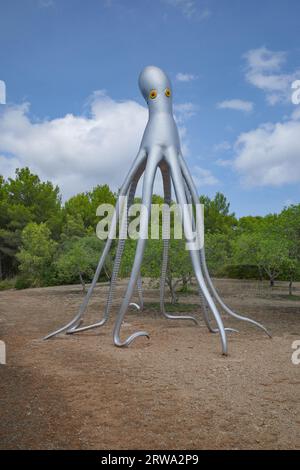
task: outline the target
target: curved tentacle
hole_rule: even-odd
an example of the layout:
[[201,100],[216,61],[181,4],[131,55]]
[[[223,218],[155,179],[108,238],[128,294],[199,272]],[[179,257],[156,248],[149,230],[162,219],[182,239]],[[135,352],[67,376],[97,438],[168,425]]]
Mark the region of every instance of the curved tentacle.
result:
[[[232,310],[223,302],[214,286],[212,281],[210,277],[206,262],[204,245],[200,251],[201,266],[203,267],[204,275],[213,295],[222,308],[231,316],[239,320],[247,322],[252,324],[258,327],[264,331],[271,339],[272,336],[268,331],[263,325],[256,321],[247,317],[239,315]],[[180,162],[181,168],[184,178],[191,193],[194,204],[198,204],[199,201],[196,189],[193,181],[187,166],[181,154],[180,156]]]
[[[204,296],[200,288],[199,289],[199,296],[200,298],[203,315],[204,320],[207,327],[210,332],[215,334],[220,332],[218,328],[213,328],[211,325],[206,301]],[[189,205],[193,205],[192,204],[191,194],[187,185],[186,181],[184,181],[185,190],[186,194],[187,201]],[[192,223],[193,229],[195,232],[196,226],[193,213],[192,215]],[[236,329],[225,327],[225,331],[232,332],[238,332]]]
[[140,305],[139,303],[140,310],[143,310],[144,306],[143,292],[142,285],[142,278],[140,273],[137,280],[137,286],[139,301]]
[[143,292],[142,287],[142,280],[141,273],[139,273],[136,285],[137,287],[138,296],[139,300],[139,304],[135,302],[130,302],[129,305],[135,307],[138,311],[143,310],[144,306]]
[[[176,195],[177,200],[181,208],[185,235],[187,240],[192,240],[193,238],[192,224],[190,211],[188,210],[187,203],[181,169],[178,160],[178,153],[173,149],[167,153],[167,159],[171,171],[171,175]],[[219,313],[207,287],[205,283],[201,268],[199,256],[195,250],[189,250],[194,271],[199,287],[203,293],[217,324],[221,338],[222,352],[225,356],[227,353],[227,341],[226,334],[222,319]]]
[[[120,265],[121,257],[124,249],[125,239],[119,238],[117,248],[112,274],[106,306],[103,317],[99,322],[90,325],[72,329],[66,332],[68,334],[72,334],[89,330],[94,328],[103,326],[108,320],[111,307],[115,290],[116,283]],[[128,218],[127,217],[122,217],[122,225],[124,220]],[[130,194],[132,186],[132,182],[129,192]],[[125,211],[127,208],[124,209],[123,214]]]
[[215,298],[224,310],[231,316],[239,320],[247,322],[252,324],[258,327],[264,331],[271,339],[273,337],[272,336],[267,329],[267,328],[258,322],[254,320],[236,313],[227,306],[222,300],[213,284],[209,274],[206,262],[205,253],[204,247],[200,252],[200,254],[202,261],[202,265],[204,270],[204,274]]
[[136,308],[136,310],[139,310],[137,311],[141,310],[141,308],[137,303],[133,302],[132,302],[128,305],[131,306],[132,306]]
[[125,341],[121,341],[120,336],[120,329],[137,281],[138,276],[140,272],[146,241],[148,237],[148,228],[150,213],[154,180],[161,153],[159,148],[154,148],[148,158],[144,176],[143,187],[142,203],[140,221],[140,229],[139,238],[137,244],[135,257],[130,278],[124,298],[117,317],[113,333],[114,344],[119,347],[128,346],[136,338],[140,336],[145,336],[149,338],[148,332],[143,331],[137,332],[129,336]]
[[[145,166],[144,164],[143,166],[133,180],[130,188],[126,210],[124,213],[124,218],[123,216],[121,230],[119,235],[119,239],[114,264],[111,282],[107,302],[104,317],[106,320],[108,319],[112,304],[119,272],[121,261],[125,246],[125,241],[127,236],[128,226],[128,211],[134,200],[137,185],[141,175],[144,170]],[[138,304],[131,304],[135,306]],[[137,306],[139,311],[139,306]]]
[[91,284],[78,312],[72,320],[62,327],[44,337],[44,340],[48,339],[66,331],[77,328],[80,323],[88,305],[90,299],[100,275],[103,265],[111,247],[112,242],[119,216],[120,197],[121,198],[125,196],[135,174],[143,163],[146,157],[146,153],[144,149],[140,149],[130,169],[120,190],[119,196],[114,213],[110,229],[106,243],[100,258]]
[[120,265],[122,256],[124,249],[127,232],[128,222],[128,209],[131,205],[134,199],[135,194],[137,185],[141,175],[144,170],[145,164],[139,166],[139,168],[134,177],[131,183],[130,188],[127,194],[128,200],[125,205],[121,219],[121,228],[119,236],[112,274],[106,306],[104,314],[102,320],[96,323],[86,326],[74,329],[67,331],[67,334],[72,334],[103,326],[108,320],[112,304],[116,286]]
[[[199,324],[197,319],[190,315],[174,315],[170,314],[165,311],[165,288],[167,269],[168,262],[169,244],[169,233],[165,233],[164,222],[164,216],[163,218],[163,226],[162,230],[163,246],[163,256],[161,272],[160,283],[160,308],[162,315],[169,319],[176,320],[188,320],[192,321],[197,324]],[[171,180],[169,170],[167,165],[160,165],[163,180],[164,196],[164,203],[169,206],[171,202]]]
[[[213,328],[211,325],[208,314],[208,310],[206,301],[203,294],[201,290],[199,288],[199,297],[200,297],[203,314],[204,319],[205,323],[208,328],[210,332],[215,334],[219,333],[219,329],[217,328]],[[234,332],[238,333],[239,331],[233,328],[229,327],[225,327],[225,331],[230,332]]]

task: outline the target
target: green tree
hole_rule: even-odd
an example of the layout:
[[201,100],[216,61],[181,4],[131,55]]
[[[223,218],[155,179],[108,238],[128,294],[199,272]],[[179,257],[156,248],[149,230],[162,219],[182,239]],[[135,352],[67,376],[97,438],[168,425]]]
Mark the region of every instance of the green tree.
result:
[[205,235],[205,251],[208,265],[210,271],[213,275],[217,275],[224,270],[224,267],[230,264],[232,260],[232,240],[228,234],[229,233],[209,233]]
[[241,217],[238,222],[237,228],[237,232],[238,234],[250,232],[254,232],[263,225],[263,217],[259,216],[247,216],[245,217]]
[[257,266],[261,274],[265,273],[270,281],[270,286],[273,287],[275,281],[287,268],[290,264],[291,261],[289,255],[288,245],[286,241],[273,233],[268,234],[261,230],[256,232],[244,233],[236,239],[234,247],[234,258],[236,263],[240,264],[244,264]]
[[300,204],[297,205],[292,205],[284,209],[279,216],[279,224],[281,235],[285,240],[288,246],[289,258],[287,264],[287,273],[289,281],[289,292],[292,296],[293,288],[293,282],[297,274],[299,275],[300,271]]
[[13,255],[13,249],[11,252],[11,239],[10,232],[6,228],[8,221],[9,221],[8,216],[7,190],[4,178],[0,174],[0,282],[3,277],[4,268],[4,264],[6,257],[9,257]]
[[75,218],[80,217],[82,220],[85,228],[87,229],[91,227],[95,230],[99,218],[96,214],[97,209],[99,205],[104,204],[110,204],[114,206],[116,202],[116,196],[110,189],[108,185],[97,185],[92,191],[78,194],[70,198],[65,204],[65,213]]
[[[11,217],[14,228],[17,228],[16,222],[19,222],[19,228],[23,229],[27,219],[31,216],[31,221],[38,223],[47,222],[47,225],[51,228],[51,219],[57,215],[61,208],[61,202],[58,185],[54,187],[51,182],[41,182],[38,176],[31,173],[28,167],[20,169],[17,169],[15,179],[9,177],[7,184],[8,202],[12,211],[15,215],[15,217]],[[22,217],[16,217],[17,214],[21,214],[25,209],[26,215]]]
[[93,216],[90,205],[89,197],[88,193],[80,193],[70,198],[65,204],[64,207],[64,211],[66,216],[70,216],[74,219],[80,218],[83,222],[85,228],[87,228],[92,224]]
[[234,213],[230,213],[230,204],[225,196],[221,192],[217,192],[214,199],[211,199],[207,196],[202,195],[199,199],[200,203],[204,205],[204,215],[205,233],[221,233],[230,232],[234,230],[237,224],[237,220]]
[[65,218],[64,219],[64,223],[62,227],[61,240],[63,242],[70,240],[76,239],[84,236],[87,235],[88,230],[84,227],[84,224],[82,218],[80,214],[76,215],[66,214]]
[[4,261],[5,268],[4,272],[5,276],[17,270],[16,254],[21,244],[21,238],[22,230],[31,222],[35,222],[38,224],[46,222],[52,233],[52,235],[59,239],[61,207],[61,204],[58,187],[54,187],[51,182],[41,182],[38,176],[31,173],[27,167],[22,169],[17,169],[15,178],[10,178],[6,181],[0,176],[0,244],[1,248],[0,265]]
[[[176,303],[178,300],[177,291],[179,286],[181,285],[181,290],[186,291],[192,280],[193,272],[189,252],[186,248],[185,240],[177,240],[171,237],[169,245],[169,254],[166,277],[166,281],[170,294],[172,303]],[[154,279],[159,279],[161,274],[162,257],[163,247],[163,241],[161,240],[149,240],[145,252],[145,256],[141,274]]]
[[38,224],[34,222],[30,222],[22,231],[22,247],[20,251],[16,256],[20,263],[19,268],[22,276],[29,285],[34,286],[40,286],[47,285],[53,281],[54,277],[53,263],[57,245],[55,241],[50,239],[50,230],[45,223]]
[[[86,236],[76,240],[76,239],[64,244],[63,248],[55,264],[57,273],[57,277],[60,282],[67,283],[73,283],[78,277],[84,292],[85,290],[85,282],[93,277],[98,262],[99,256],[103,248],[103,242],[98,239],[95,235],[91,236]],[[111,275],[111,263],[109,258],[104,265],[104,271],[107,279],[109,279]]]

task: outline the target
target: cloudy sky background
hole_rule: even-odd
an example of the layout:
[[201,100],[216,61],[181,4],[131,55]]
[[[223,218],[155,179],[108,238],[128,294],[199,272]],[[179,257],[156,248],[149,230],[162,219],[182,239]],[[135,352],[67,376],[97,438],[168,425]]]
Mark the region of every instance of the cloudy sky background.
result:
[[262,214],[281,210],[285,205],[299,202],[300,168],[300,106],[292,103],[292,82],[300,78],[300,1],[294,0],[142,0],[0,0],[0,79],[5,81],[7,89],[7,105],[0,105],[0,174],[11,177],[17,167],[28,166],[43,179],[49,179],[59,185],[64,198],[88,189],[97,184],[107,183],[115,190],[121,185],[128,167],[136,154],[147,118],[147,111],[137,86],[138,73],[146,65],[153,64],[165,68],[173,83],[175,112],[181,135],[184,153],[200,193],[212,196],[220,190],[230,199],[232,209],[239,215]]

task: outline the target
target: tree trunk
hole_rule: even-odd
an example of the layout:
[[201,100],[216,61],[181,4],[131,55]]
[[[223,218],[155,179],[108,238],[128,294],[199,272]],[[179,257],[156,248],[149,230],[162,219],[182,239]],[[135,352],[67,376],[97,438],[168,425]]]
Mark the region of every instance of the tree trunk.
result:
[[182,287],[181,291],[185,293],[187,292],[188,288],[188,280],[186,276],[182,276]]
[[82,276],[82,274],[83,273],[79,272],[79,276],[82,287],[84,293],[86,292],[86,288],[84,280]]
[[270,287],[273,288],[274,286],[274,279],[272,276],[270,279]]
[[171,289],[170,287],[171,295],[171,302],[173,305],[177,303],[178,299],[177,298],[175,286],[174,286],[172,282],[171,285]]
[[292,284],[293,286],[293,281],[294,280],[290,279],[289,286],[289,295],[292,296],[293,294],[293,289]]
[[182,292],[186,293],[188,292],[188,288],[191,282],[192,276],[190,275],[183,275],[181,279],[182,283]]
[[2,257],[0,253],[0,282],[3,278],[2,263]]
[[167,284],[168,285],[171,297],[171,302],[172,304],[176,304],[177,302],[176,288],[177,282],[173,282],[172,278],[168,277],[166,280]]
[[103,266],[105,267],[103,267],[105,275],[108,281],[111,281],[111,275],[108,271],[105,265]]

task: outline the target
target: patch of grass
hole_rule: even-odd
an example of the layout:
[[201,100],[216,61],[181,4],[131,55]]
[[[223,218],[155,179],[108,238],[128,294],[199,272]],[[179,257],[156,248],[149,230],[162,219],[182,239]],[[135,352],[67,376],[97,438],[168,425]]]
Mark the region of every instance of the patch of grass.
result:
[[180,290],[182,289],[177,290],[177,293],[181,296],[186,297],[184,296],[194,295],[198,295],[198,291],[194,289],[190,288],[187,289],[183,290]]
[[22,277],[23,276],[19,276],[16,281],[15,284],[15,288],[19,290],[23,289],[27,289],[27,288],[31,287],[31,281],[27,279]]
[[0,281],[0,290],[6,290],[15,288],[15,284],[16,280],[14,279],[7,279]]
[[[171,304],[173,303],[165,303],[165,308],[167,312],[178,312],[182,313],[187,312],[192,312],[199,309],[199,304],[181,303]],[[146,302],[144,306],[147,309],[152,310],[158,312],[160,311],[160,304],[155,302]]]

